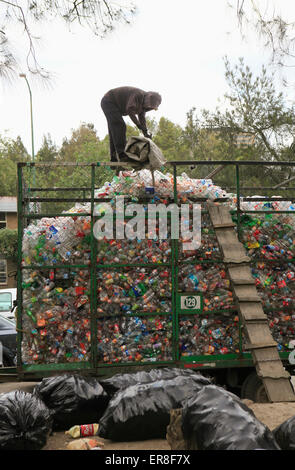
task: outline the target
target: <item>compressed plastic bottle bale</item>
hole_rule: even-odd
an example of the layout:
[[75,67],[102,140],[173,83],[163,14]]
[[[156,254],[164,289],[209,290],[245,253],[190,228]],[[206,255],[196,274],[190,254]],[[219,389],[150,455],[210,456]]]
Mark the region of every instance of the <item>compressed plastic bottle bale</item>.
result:
[[50,411],[42,401],[30,393],[16,390],[11,392],[0,395],[0,450],[40,450],[46,445],[47,439],[52,429],[52,416]]
[[285,421],[274,429],[273,433],[278,444],[282,450],[295,450],[295,416],[292,416],[292,417]]
[[[68,264],[89,266],[91,259],[91,225],[90,216],[72,217],[44,217],[24,228],[23,247],[23,266],[39,265],[39,270],[23,270],[23,284],[22,321],[23,325],[22,364],[37,364],[83,362],[91,360],[90,284],[89,269],[48,269],[43,266]],[[97,261],[100,265],[109,264],[156,264],[159,268],[153,270],[143,267],[107,270],[97,268],[98,361],[106,363],[168,361],[172,359],[172,320],[170,316],[160,320],[164,327],[155,332],[155,322],[147,317],[143,320],[133,317],[136,311],[143,313],[172,313],[171,295],[173,291],[170,269],[160,269],[162,263],[169,263],[171,259],[171,237],[168,230],[168,238],[125,240],[102,240],[98,242]],[[254,214],[242,214],[239,220],[243,240],[247,253],[252,260],[253,273],[264,310],[272,309],[275,313],[268,312],[271,331],[280,351],[288,351],[295,331],[293,327],[295,316],[289,314],[295,308],[295,265],[290,262],[295,257],[295,233],[294,214],[282,214],[274,211],[295,210],[295,205],[290,201],[245,201],[241,198],[241,209],[266,212]],[[192,262],[179,267],[178,276],[179,289],[185,292],[199,292],[203,294],[204,314],[210,312],[210,318],[204,315],[191,326],[193,317],[181,319],[179,335],[181,356],[239,353],[239,331],[234,298],[225,267],[219,263],[195,263],[196,259],[220,258],[221,254],[210,216],[202,213],[202,243],[198,250],[186,250],[183,236],[178,239],[179,259]],[[129,196],[125,205],[147,195],[146,190],[153,185],[150,170],[143,170],[136,173],[125,171],[95,191],[95,198],[109,197],[114,208],[117,195]],[[177,190],[179,202],[192,205],[195,196],[213,200],[218,197],[226,197],[232,210],[236,208],[237,196],[213,184],[212,180],[190,178],[185,172],[177,177]],[[158,171],[154,172],[156,192],[148,202],[169,204],[169,197],[174,197],[174,179],[172,174]],[[66,212],[81,213],[90,212],[91,203],[76,204]],[[119,325],[119,331],[112,330],[112,317],[116,317],[113,326]],[[100,205],[95,204],[97,214],[102,214]],[[211,314],[216,311],[227,311],[219,315]],[[159,341],[148,341],[159,335]],[[207,209],[207,203],[203,202],[202,209]],[[269,261],[279,260],[278,266]],[[233,215],[233,221],[237,222],[237,216]]]
[[280,450],[272,432],[256,418],[252,410],[247,407],[238,397],[220,387],[213,385],[209,385],[203,389],[184,404],[182,415],[182,429],[184,437],[187,443],[187,449],[210,450],[253,450],[257,449],[272,450]]
[[168,380],[173,379],[177,377],[189,377],[201,385],[206,385],[211,383],[210,379],[209,379],[194,371],[190,369],[170,368],[165,368],[153,369],[149,371],[142,371],[134,373],[116,374],[111,377],[107,379],[101,380],[100,383],[109,395],[112,396],[117,392],[128,387],[132,385],[137,385],[144,384],[152,382],[159,380]]
[[107,407],[109,400],[107,394],[97,380],[91,377],[84,377],[77,375],[64,374],[64,375],[47,378],[44,378],[39,384],[35,386],[33,393],[43,401],[53,413],[53,429],[58,430],[66,430],[72,426],[95,422],[97,423]]
[[179,376],[169,380],[161,380],[144,384],[136,385],[132,385],[116,393],[110,402],[107,409],[99,422],[99,430],[98,435],[103,438],[110,439],[114,441],[134,441],[159,438],[165,438],[170,419],[170,410],[182,407],[184,402],[189,398],[199,393],[202,388],[209,386],[196,381],[188,376]]

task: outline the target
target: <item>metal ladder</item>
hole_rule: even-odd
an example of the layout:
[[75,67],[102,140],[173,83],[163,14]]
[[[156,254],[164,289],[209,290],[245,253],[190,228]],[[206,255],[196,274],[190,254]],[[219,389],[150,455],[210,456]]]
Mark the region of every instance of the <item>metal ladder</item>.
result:
[[238,308],[240,319],[250,343],[245,346],[245,350],[251,351],[253,360],[257,374],[261,379],[270,402],[284,402],[295,401],[295,396],[290,379],[290,375],[284,368],[277,349],[277,344],[274,340],[270,331],[267,317],[263,310],[260,298],[256,288],[255,282],[251,274],[250,259],[246,254],[244,246],[239,240],[235,229],[236,225],[232,220],[229,205],[208,202],[208,209],[211,220],[229,277],[232,286],[233,294]]

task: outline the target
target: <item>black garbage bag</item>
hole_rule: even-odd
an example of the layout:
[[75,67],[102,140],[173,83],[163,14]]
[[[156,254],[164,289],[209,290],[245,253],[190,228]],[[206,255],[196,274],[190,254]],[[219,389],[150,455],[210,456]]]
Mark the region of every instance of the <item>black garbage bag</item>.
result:
[[273,433],[278,444],[282,450],[295,450],[295,416],[293,416],[288,419],[278,426],[273,430]]
[[251,409],[246,406],[237,396],[215,385],[209,385],[202,390],[184,404],[182,414],[182,432],[188,449],[209,450],[280,450],[272,433],[268,428],[257,419]]
[[103,438],[110,439],[114,441],[126,441],[143,440],[155,438],[165,438],[167,429],[170,419],[170,410],[176,408],[181,408],[183,403],[189,398],[200,392],[201,388],[208,386],[197,381],[188,376],[179,376],[172,379],[156,381],[144,384],[140,384],[132,385],[116,393],[109,403],[108,407],[99,422],[99,436]]
[[33,393],[43,401],[53,413],[53,430],[64,430],[74,425],[97,423],[104,412],[109,402],[109,397],[103,388],[95,378],[76,375],[65,374],[63,375],[45,378],[34,388]]
[[30,393],[17,390],[7,393],[0,394],[0,450],[39,450],[43,448],[52,429],[52,416],[50,411],[42,401]]
[[117,392],[132,385],[138,385],[160,380],[168,380],[173,379],[180,376],[185,377],[193,377],[195,381],[199,382],[201,384],[210,384],[211,380],[194,371],[190,369],[170,368],[158,368],[147,371],[142,371],[134,373],[116,374],[108,379],[100,380],[100,383],[109,395],[112,396]]

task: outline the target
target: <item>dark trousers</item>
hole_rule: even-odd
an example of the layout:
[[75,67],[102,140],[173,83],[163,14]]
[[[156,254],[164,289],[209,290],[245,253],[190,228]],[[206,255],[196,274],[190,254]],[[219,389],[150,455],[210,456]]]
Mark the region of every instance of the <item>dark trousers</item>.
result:
[[115,104],[111,101],[103,98],[101,102],[101,107],[106,117],[108,125],[109,138],[110,144],[110,151],[111,161],[115,162],[118,161],[116,154],[118,155],[123,152],[124,152],[126,144],[126,125],[123,119],[120,111]]

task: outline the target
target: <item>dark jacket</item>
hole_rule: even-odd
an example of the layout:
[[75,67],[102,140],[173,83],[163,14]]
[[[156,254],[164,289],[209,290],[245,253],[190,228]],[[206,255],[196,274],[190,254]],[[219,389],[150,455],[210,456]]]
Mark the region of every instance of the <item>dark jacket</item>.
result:
[[[145,113],[153,109],[157,109],[162,100],[160,95],[155,92],[146,92],[138,88],[125,86],[113,89],[109,91],[105,94],[103,99],[114,103],[117,107],[122,115],[123,116],[128,115],[137,127],[142,131],[146,131],[147,129],[145,117]],[[137,120],[136,114],[138,116]]]

